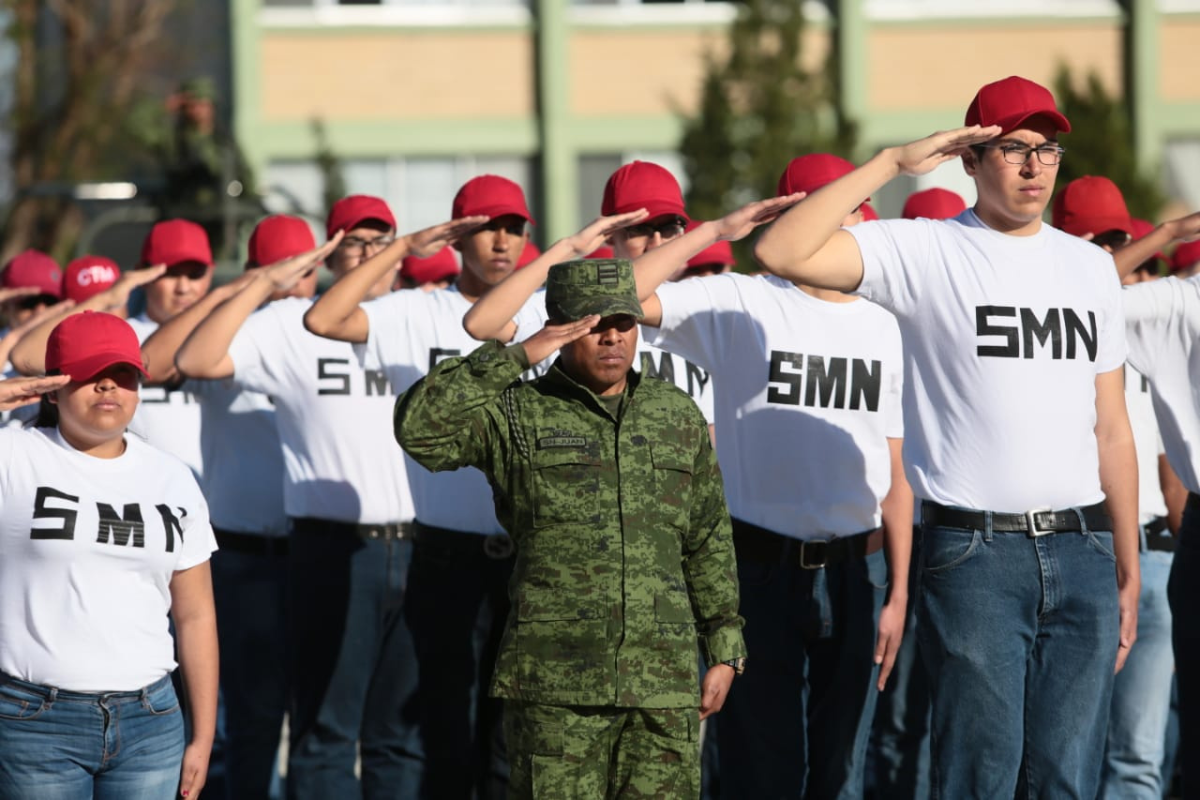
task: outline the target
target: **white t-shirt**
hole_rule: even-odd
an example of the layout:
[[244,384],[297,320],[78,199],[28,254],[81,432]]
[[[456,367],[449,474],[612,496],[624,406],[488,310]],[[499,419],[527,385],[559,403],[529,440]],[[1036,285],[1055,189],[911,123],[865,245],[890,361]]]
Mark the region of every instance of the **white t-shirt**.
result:
[[283,504],[284,462],[275,416],[275,406],[267,395],[242,389],[234,379],[221,380],[194,380],[189,382],[201,405],[201,446],[206,470],[201,481],[208,501],[214,527],[222,530],[271,536],[286,536],[287,522]]
[[[646,375],[671,382],[687,394],[697,404],[708,424],[714,424],[714,409],[713,392],[709,372],[695,364],[651,344],[653,330],[639,325],[638,345],[632,369]],[[532,295],[513,320],[518,329],[513,341],[521,341],[533,335],[543,328],[548,320],[543,289]]]
[[[203,475],[203,462],[200,441],[201,418],[199,405],[191,381],[185,381],[181,386],[170,389],[162,386],[141,387],[139,406],[130,424],[130,430],[158,448],[178,457],[190,466],[198,478]],[[142,343],[155,332],[160,325],[143,314],[127,320]]]
[[1127,287],[1122,293],[1129,346],[1129,364],[1149,380],[1153,390],[1151,394],[1168,461],[1186,488],[1192,492],[1200,492],[1200,349],[1196,346],[1200,331],[1200,275],[1183,280],[1166,278]]
[[891,486],[890,456],[887,438],[902,438],[902,348],[896,320],[882,308],[866,302],[833,303],[816,299],[777,277],[751,277],[729,273],[661,285],[657,292],[662,308],[661,328],[645,328],[657,344],[699,365],[715,376],[716,444],[731,516],[781,534],[804,539],[855,534],[880,526],[879,504]]
[[904,340],[907,366],[904,403],[906,472],[916,496],[948,505],[1003,512],[1090,505],[1102,500],[1096,437],[1095,377],[1123,366],[1126,353],[1119,284],[1111,256],[1096,246],[1044,224],[1033,236],[1013,236],[991,230],[969,209],[952,220],[884,220],[847,228],[863,252],[864,276],[858,292],[896,314]]
[[[361,305],[369,320],[368,357],[383,367],[397,392],[404,392],[440,361],[472,352],[479,345],[463,330],[462,319],[471,306],[455,286],[448,289],[426,292],[416,289],[393,292]],[[434,473],[407,458],[407,472],[418,521],[429,525],[468,533],[493,534],[504,532],[495,515],[492,491],[483,473],[474,468]]]
[[1161,488],[1158,471],[1158,456],[1164,451],[1154,407],[1150,382],[1127,363],[1125,369],[1125,393],[1127,410],[1134,438],[1139,474],[1139,523],[1144,524],[1167,514],[1166,503]]
[[230,345],[229,354],[235,366],[235,379],[246,389],[266,394],[274,400],[285,468],[284,507],[289,517],[312,517],[343,522],[375,524],[412,521],[413,511],[402,452],[392,436],[392,413],[395,393],[385,373],[348,343],[315,336],[303,327],[302,319],[313,300],[290,298],[276,301],[250,315]]
[[127,434],[125,452],[116,459],[100,459],[81,453],[63,441],[57,429],[5,429],[0,432],[0,670],[22,680],[79,692],[131,691],[157,681],[176,667],[173,642],[167,625],[171,600],[169,586],[173,573],[202,564],[216,548],[205,501],[190,469],[181,461]]

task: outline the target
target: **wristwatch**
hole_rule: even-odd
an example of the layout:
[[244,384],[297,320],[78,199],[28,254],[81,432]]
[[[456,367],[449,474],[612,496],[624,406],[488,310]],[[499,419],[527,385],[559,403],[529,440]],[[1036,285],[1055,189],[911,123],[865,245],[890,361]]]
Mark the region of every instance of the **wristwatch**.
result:
[[747,658],[745,656],[721,662],[723,664],[731,668],[735,671],[735,675],[742,675],[744,672]]

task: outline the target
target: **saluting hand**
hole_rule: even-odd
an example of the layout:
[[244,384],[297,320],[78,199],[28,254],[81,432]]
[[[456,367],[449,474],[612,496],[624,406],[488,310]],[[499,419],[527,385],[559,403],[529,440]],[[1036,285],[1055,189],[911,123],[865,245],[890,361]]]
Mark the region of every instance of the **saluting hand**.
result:
[[7,411],[38,402],[42,394],[58,389],[70,382],[69,376],[65,375],[44,377],[19,377],[0,381],[0,411]]
[[340,243],[344,235],[344,231],[338,231],[328,242],[314,249],[275,263],[265,268],[265,275],[275,290],[281,292],[291,290],[295,285],[328,257]]
[[942,164],[960,156],[971,146],[984,143],[1000,135],[1002,128],[996,125],[985,127],[974,125],[947,131],[940,131],[921,139],[893,149],[897,167],[903,175],[920,175],[928,173]]
[[601,216],[591,222],[577,233],[566,240],[578,257],[584,257],[604,245],[607,239],[619,230],[643,221],[649,216],[649,212],[644,208],[633,211],[609,216]]
[[1162,223],[1167,229],[1173,240],[1186,242],[1200,238],[1200,211]]
[[539,363],[550,356],[564,345],[577,340],[589,333],[600,320],[600,315],[591,315],[577,321],[561,324],[547,323],[542,330],[522,342],[530,365]]
[[764,199],[749,203],[717,220],[718,232],[720,240],[737,241],[749,235],[755,228],[773,221],[785,211],[799,202],[807,195],[803,191],[788,195]]
[[473,230],[486,223],[490,218],[484,214],[455,219],[408,234],[404,237],[408,244],[408,255],[423,258],[431,256]]
[[19,297],[37,295],[41,293],[40,288],[33,286],[26,286],[22,287],[0,288],[0,303]]
[[151,266],[124,271],[110,289],[105,292],[106,309],[116,309],[125,308],[134,289],[145,286],[161,277],[167,270],[167,264],[159,264]]

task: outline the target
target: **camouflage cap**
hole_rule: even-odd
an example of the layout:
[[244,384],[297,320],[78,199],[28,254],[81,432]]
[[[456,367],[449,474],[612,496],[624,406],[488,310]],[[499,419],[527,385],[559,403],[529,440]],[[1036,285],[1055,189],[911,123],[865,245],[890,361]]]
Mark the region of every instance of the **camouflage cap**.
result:
[[594,313],[603,317],[619,314],[629,314],[640,320],[644,314],[638,299],[632,264],[628,259],[585,259],[557,264],[550,269],[547,280],[545,298],[547,313],[552,321],[576,321]]

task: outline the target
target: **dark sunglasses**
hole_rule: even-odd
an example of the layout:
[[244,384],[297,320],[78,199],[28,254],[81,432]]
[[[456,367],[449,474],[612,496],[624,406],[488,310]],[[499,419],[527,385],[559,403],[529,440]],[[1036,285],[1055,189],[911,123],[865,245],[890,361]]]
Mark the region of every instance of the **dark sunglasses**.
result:
[[633,329],[637,322],[636,318],[629,314],[616,314],[601,318],[593,328],[592,332],[599,332],[614,329],[620,332],[628,332]]
[[624,230],[627,237],[632,238],[650,237],[657,233],[664,239],[670,239],[683,235],[687,223],[682,218],[672,217],[662,220],[627,226]]
[[35,310],[40,306],[53,306],[59,302],[59,298],[53,295],[47,294],[36,295],[21,297],[14,300],[16,308],[25,311]]

